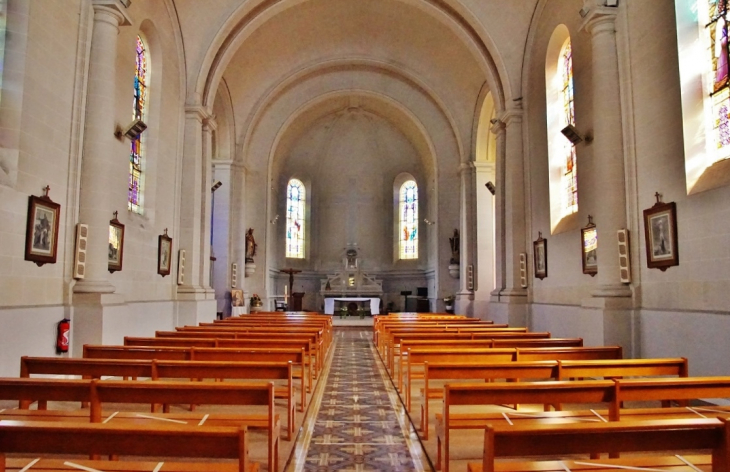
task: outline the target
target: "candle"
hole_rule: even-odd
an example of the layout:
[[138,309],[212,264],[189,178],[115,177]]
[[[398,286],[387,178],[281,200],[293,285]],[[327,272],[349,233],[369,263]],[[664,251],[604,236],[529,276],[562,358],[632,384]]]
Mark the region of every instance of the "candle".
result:
[[288,297],[288,287],[289,286],[285,285],[284,290],[284,294],[285,298]]

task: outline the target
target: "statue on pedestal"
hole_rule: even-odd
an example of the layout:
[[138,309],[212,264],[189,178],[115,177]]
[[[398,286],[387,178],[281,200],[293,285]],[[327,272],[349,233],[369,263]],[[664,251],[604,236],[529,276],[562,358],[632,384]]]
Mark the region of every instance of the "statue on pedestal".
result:
[[245,263],[254,263],[253,257],[255,256],[256,252],[257,245],[254,238],[253,233],[253,228],[249,228],[247,232],[245,238],[246,248]]

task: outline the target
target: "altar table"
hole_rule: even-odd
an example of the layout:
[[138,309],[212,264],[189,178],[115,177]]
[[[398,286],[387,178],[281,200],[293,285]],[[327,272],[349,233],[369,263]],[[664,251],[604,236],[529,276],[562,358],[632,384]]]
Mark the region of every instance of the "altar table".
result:
[[379,315],[380,298],[360,297],[332,297],[330,298],[324,298],[324,310],[325,314],[334,314],[334,309],[335,301],[358,302],[366,301],[370,301],[370,309],[372,315]]

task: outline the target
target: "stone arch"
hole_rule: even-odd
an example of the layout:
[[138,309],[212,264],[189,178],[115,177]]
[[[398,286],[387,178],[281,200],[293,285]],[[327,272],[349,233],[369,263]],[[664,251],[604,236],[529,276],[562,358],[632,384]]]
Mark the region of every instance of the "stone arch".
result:
[[[201,64],[197,78],[189,91],[189,101],[206,106],[212,102],[219,82],[234,53],[249,34],[260,25],[278,14],[308,0],[259,0],[241,5],[228,19],[212,42]],[[446,26],[463,41],[464,45],[473,52],[474,56],[485,75],[487,81],[495,96],[498,110],[505,110],[506,97],[513,97],[505,66],[498,53],[495,44],[476,18],[457,0],[396,0],[414,6]]]

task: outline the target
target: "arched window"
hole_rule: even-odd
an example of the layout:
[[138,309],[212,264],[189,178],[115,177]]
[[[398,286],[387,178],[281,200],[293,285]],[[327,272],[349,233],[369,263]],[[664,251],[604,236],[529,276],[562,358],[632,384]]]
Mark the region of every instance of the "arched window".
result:
[[296,179],[291,179],[287,186],[286,230],[286,257],[303,259],[305,256],[305,228],[306,190],[303,183]]
[[568,30],[563,24],[556,28],[549,43],[546,59],[546,109],[547,113],[550,196],[551,226],[554,232],[562,220],[578,211],[577,163],[575,146],[560,132],[568,125],[575,125],[572,46]]
[[[149,59],[146,45],[142,38],[138,35],[136,39],[136,52],[133,105],[133,119],[140,119],[145,122],[147,112],[147,89],[149,70]],[[128,200],[128,210],[141,214],[143,210],[142,201],[144,144],[141,132],[131,143]]]
[[728,49],[727,0],[703,0],[706,15],[701,21],[704,25],[704,30],[705,43],[708,50],[706,57],[709,73],[706,82],[711,88],[706,92],[711,98],[711,118],[708,122],[711,129],[710,150],[710,164],[730,157],[730,88],[728,82]]
[[728,78],[728,0],[675,0],[675,12],[682,107],[686,185],[687,193],[692,194],[730,184],[730,85]]
[[[575,126],[574,96],[573,89],[573,76],[572,49],[570,39],[568,39],[563,47],[560,57],[561,74],[562,82],[562,90],[563,122],[564,126],[571,125]],[[566,138],[564,144],[564,158],[563,184],[564,188],[563,201],[563,208],[566,215],[574,213],[578,211],[577,176],[576,157],[575,146]]]
[[415,180],[408,180],[402,184],[400,188],[399,209],[400,218],[399,231],[399,255],[400,259],[418,259],[418,188]]

